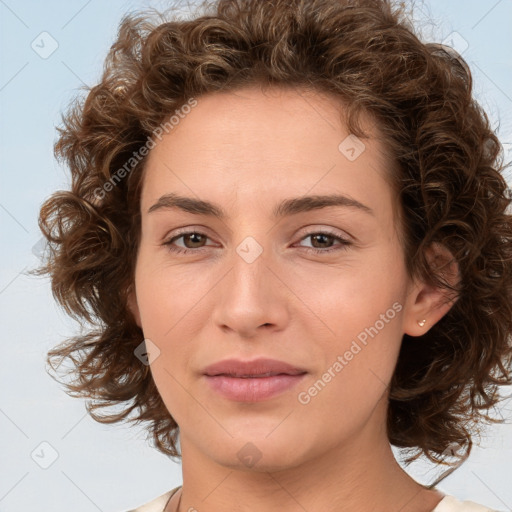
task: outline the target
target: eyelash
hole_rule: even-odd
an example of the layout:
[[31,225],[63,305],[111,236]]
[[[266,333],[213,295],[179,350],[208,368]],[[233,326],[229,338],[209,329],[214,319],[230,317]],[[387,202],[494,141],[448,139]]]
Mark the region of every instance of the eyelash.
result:
[[[302,247],[308,251],[317,254],[322,254],[334,252],[340,250],[347,250],[352,243],[347,240],[336,235],[328,231],[315,231],[305,235],[301,240],[303,240],[314,235],[325,235],[333,238],[342,244],[336,248],[321,249],[305,247]],[[203,251],[207,247],[202,247],[194,249],[188,249],[178,248],[172,245],[174,241],[186,235],[196,234],[204,237],[209,238],[206,234],[198,231],[184,231],[174,236],[162,245],[167,246],[168,251],[177,254],[197,253]]]

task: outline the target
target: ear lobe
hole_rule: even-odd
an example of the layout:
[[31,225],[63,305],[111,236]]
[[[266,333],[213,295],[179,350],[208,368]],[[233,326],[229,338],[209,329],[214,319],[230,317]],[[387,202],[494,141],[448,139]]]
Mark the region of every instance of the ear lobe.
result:
[[137,325],[142,328],[139,309],[136,297],[136,295],[133,284],[131,285],[128,292],[127,299],[127,304],[128,308],[134,319]]
[[[404,333],[413,336],[420,336],[424,334],[444,316],[451,308],[458,298],[457,292],[446,288],[442,288],[418,279],[414,283],[407,299],[407,311],[404,321]],[[432,270],[445,282],[455,288],[460,282],[459,267],[451,252],[444,246],[436,242],[427,249],[425,254]]]

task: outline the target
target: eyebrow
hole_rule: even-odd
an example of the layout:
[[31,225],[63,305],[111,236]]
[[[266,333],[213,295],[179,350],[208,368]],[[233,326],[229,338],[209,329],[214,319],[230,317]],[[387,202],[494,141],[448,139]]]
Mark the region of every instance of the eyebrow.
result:
[[[277,205],[273,210],[273,218],[280,218],[327,207],[352,207],[374,216],[374,211],[369,207],[354,199],[341,194],[333,194],[331,195],[315,195],[286,199]],[[221,219],[225,219],[229,216],[220,206],[205,200],[181,196],[174,193],[170,193],[161,196],[146,212],[149,213],[160,210],[171,209],[176,208],[189,213],[209,216]]]

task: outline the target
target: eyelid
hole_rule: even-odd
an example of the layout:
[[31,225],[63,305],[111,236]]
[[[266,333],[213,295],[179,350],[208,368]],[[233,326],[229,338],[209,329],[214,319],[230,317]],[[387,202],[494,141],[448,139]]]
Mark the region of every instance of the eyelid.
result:
[[169,240],[176,237],[180,235],[192,233],[198,233],[203,234],[209,238],[211,238],[209,234],[210,230],[207,227],[199,225],[191,225],[180,228],[176,228],[166,233],[163,238],[165,240]]
[[317,224],[313,224],[305,227],[300,231],[298,236],[302,239],[306,236],[314,234],[321,233],[332,235],[334,237],[340,238],[349,242],[354,242],[355,238],[345,231],[340,230],[340,229],[327,226],[323,227]]

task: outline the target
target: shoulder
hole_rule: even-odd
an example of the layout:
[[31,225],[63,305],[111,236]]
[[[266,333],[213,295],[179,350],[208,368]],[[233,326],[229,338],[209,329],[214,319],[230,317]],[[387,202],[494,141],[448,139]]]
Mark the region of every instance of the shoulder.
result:
[[125,512],[163,512],[168,502],[172,496],[181,486],[179,486],[163,494],[144,504],[137,507],[137,508],[129,510]]
[[461,501],[454,497],[450,495],[446,495],[438,504],[432,512],[498,512],[491,509],[483,505],[476,503],[472,501]]

